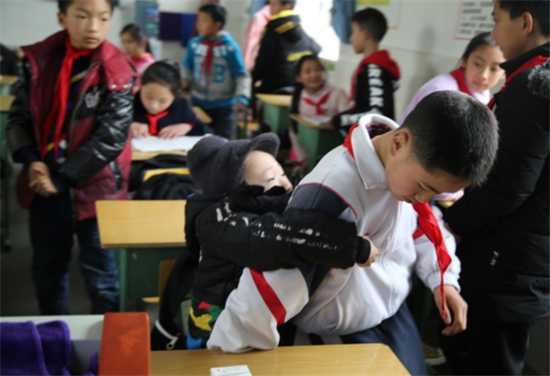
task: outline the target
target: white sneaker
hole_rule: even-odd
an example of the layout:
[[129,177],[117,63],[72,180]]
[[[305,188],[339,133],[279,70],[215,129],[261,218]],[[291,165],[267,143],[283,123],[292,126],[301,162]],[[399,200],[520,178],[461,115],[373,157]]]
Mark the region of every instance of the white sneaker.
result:
[[424,356],[426,364],[431,366],[435,366],[443,364],[447,361],[441,349],[437,347],[432,347],[425,344],[423,344]]

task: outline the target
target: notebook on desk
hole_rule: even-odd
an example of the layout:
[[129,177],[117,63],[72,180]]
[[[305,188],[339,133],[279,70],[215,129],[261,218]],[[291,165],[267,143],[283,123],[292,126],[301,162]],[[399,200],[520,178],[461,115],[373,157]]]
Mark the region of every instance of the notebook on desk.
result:
[[332,118],[327,116],[321,115],[312,115],[308,116],[302,116],[304,120],[316,125],[319,126],[329,123],[331,119]]
[[185,136],[172,139],[161,139],[155,136],[132,138],[132,149],[137,151],[146,152],[157,152],[180,151],[189,151],[201,139],[207,136]]

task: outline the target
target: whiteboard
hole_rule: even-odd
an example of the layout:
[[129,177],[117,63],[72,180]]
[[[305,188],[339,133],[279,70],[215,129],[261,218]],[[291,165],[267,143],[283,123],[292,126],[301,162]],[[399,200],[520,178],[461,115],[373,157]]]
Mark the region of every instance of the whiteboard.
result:
[[384,14],[386,18],[390,29],[397,29],[399,24],[401,9],[401,0],[357,0],[356,6],[356,10],[360,10],[369,7],[375,8],[379,10]]

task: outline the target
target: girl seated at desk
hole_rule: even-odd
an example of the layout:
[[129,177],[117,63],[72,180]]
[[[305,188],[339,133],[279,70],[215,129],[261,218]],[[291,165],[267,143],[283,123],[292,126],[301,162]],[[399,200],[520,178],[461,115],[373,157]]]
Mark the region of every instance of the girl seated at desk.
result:
[[192,136],[200,136],[212,132],[211,128],[197,117],[187,100],[180,96],[181,88],[181,78],[178,64],[169,60],[162,60],[154,63],[147,68],[143,74],[141,88],[136,94],[134,100],[134,116],[131,130],[133,137],[157,136],[163,139],[169,139],[187,135]]
[[[334,115],[346,110],[349,106],[348,98],[346,94],[343,90],[328,83],[326,79],[326,70],[319,58],[314,55],[305,55],[296,64],[294,73],[297,83],[292,99],[290,112],[294,114],[300,114],[304,116],[317,117],[327,117],[327,121]],[[291,126],[289,130],[289,135],[292,146],[290,158],[297,165],[299,170],[303,173],[307,170],[308,156],[306,152],[299,142],[297,125],[295,121],[291,121]]]

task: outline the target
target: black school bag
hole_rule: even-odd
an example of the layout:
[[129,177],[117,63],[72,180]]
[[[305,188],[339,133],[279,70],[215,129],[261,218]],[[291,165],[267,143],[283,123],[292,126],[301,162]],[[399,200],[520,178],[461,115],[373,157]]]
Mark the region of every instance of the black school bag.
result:
[[132,192],[138,190],[142,184],[145,175],[148,171],[152,170],[176,168],[187,168],[187,157],[183,155],[171,154],[162,154],[142,162],[137,169],[134,170],[131,174],[129,184],[129,191]]
[[142,184],[133,199],[136,200],[185,200],[191,195],[201,192],[188,175],[184,175],[171,173],[164,173],[150,177],[147,181]]

